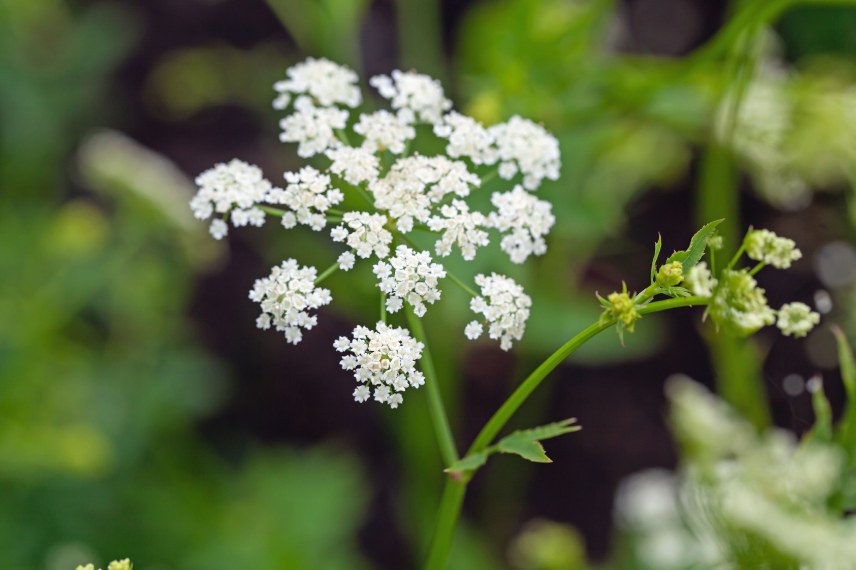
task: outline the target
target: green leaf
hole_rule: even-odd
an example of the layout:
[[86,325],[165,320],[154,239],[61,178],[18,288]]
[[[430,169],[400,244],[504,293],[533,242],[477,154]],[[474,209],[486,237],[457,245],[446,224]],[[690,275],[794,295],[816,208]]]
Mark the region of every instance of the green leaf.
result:
[[723,218],[709,223],[702,227],[691,239],[688,249],[674,252],[666,261],[666,263],[677,261],[681,262],[683,271],[685,275],[690,269],[700,261],[704,254],[707,246],[707,240],[715,234],[717,226],[723,222]]
[[651,269],[651,282],[652,284],[655,280],[657,272],[657,262],[661,251],[662,245],[662,236],[658,233],[658,239],[655,243],[654,248],[654,255],[652,260]]
[[842,379],[848,396],[849,403],[853,404],[856,399],[856,361],[845,335],[841,329],[837,327],[833,327],[833,332],[836,337],[838,347],[839,361]]
[[576,418],[570,418],[568,419],[528,429],[516,431],[509,435],[503,440],[514,439],[537,440],[544,440],[554,438],[569,433],[575,432],[583,429],[578,425],[574,425],[576,422]]
[[500,441],[497,445],[498,452],[515,454],[532,462],[543,463],[551,463],[552,461],[547,455],[542,445],[537,440],[525,439],[509,439],[507,438]]
[[572,432],[578,431],[582,428],[575,424],[576,418],[571,418],[562,421],[524,430],[515,431],[498,442],[496,449],[503,453],[511,453],[533,462],[546,463],[551,462],[540,441],[557,437]]
[[832,327],[837,340],[840,370],[842,379],[847,395],[847,402],[838,427],[838,438],[850,458],[851,465],[856,464],[856,361],[850,346],[845,335],[839,327]]
[[470,455],[460,459],[444,470],[447,473],[454,475],[460,475],[469,472],[473,472],[485,464],[490,454],[490,450],[486,450],[481,452]]

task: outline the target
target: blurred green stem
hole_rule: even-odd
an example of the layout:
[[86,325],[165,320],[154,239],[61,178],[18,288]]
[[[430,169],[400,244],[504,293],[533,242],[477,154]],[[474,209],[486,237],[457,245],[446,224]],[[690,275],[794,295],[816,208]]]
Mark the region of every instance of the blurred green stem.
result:
[[446,84],[446,73],[442,45],[442,35],[440,5],[439,0],[398,0],[396,4],[398,19],[398,36],[401,52],[402,69],[417,69],[422,73],[428,74]]
[[[521,383],[483,427],[468,450],[467,455],[477,453],[487,448],[512,416],[549,374],[567,358],[592,338],[615,325],[616,319],[595,322],[569,340],[545,360]],[[440,507],[430,553],[425,566],[426,570],[445,570],[452,543],[454,529],[459,518],[467,481],[450,477],[447,481]],[[708,305],[709,299],[698,297],[685,297],[653,302],[638,308],[639,313],[643,315],[683,307]]]
[[408,304],[406,311],[408,322],[415,338],[424,345],[421,361],[427,389],[430,414],[444,464],[449,467],[459,458],[443,403],[438,379],[431,356],[426,334],[420,318],[414,314],[412,309]]
[[[723,244],[722,252],[727,258],[736,251],[725,269],[731,269],[743,250],[737,233],[740,217],[738,173],[731,147],[742,101],[751,81],[757,56],[754,49],[758,30],[796,2],[792,0],[781,0],[763,4],[737,1],[735,15],[720,35],[732,43],[725,46],[729,51],[720,102],[719,130],[714,129],[714,138],[705,150],[701,161],[697,202],[697,221],[724,218],[731,222],[720,227]],[[720,335],[709,330],[706,337],[718,390],[721,396],[756,426],[761,427],[769,424],[769,412],[762,380],[760,355],[754,341],[734,336],[723,330]]]

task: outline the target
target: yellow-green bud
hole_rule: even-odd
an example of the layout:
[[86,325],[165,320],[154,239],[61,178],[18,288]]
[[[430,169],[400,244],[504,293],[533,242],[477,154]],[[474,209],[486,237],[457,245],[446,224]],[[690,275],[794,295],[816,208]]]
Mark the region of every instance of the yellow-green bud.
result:
[[611,307],[607,311],[610,316],[615,318],[622,323],[629,332],[633,332],[634,325],[640,316],[633,302],[628,293],[624,292],[613,292],[606,297]]
[[675,287],[683,281],[683,276],[682,263],[677,261],[661,265],[656,277],[656,284],[662,287]]

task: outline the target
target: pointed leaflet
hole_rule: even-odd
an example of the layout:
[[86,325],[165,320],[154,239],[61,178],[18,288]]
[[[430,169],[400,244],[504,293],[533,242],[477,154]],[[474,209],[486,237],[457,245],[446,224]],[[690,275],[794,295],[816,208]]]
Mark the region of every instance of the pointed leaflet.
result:
[[539,441],[552,438],[568,433],[578,431],[582,428],[575,424],[575,417],[565,420],[529,429],[516,431],[499,441],[496,446],[497,450],[503,453],[513,453],[530,461],[544,463],[551,462]]
[[485,451],[473,454],[460,459],[444,470],[447,473],[454,476],[469,472],[476,470],[485,464],[490,453],[490,449]]
[[826,443],[830,443],[833,437],[832,418],[832,411],[828,400],[825,394],[822,382],[819,376],[809,380],[809,387],[815,386],[810,390],[812,393],[812,404],[815,416],[815,422],[808,436],[811,440]]
[[662,236],[658,233],[658,239],[655,243],[654,248],[654,255],[652,260],[651,269],[651,283],[655,282],[657,270],[657,263],[660,253],[662,245]]
[[500,441],[497,445],[498,452],[515,454],[531,462],[544,463],[550,463],[553,461],[547,456],[543,447],[539,441],[526,439],[514,439],[508,440],[507,438]]
[[707,244],[708,239],[712,237],[716,232],[716,228],[724,219],[720,219],[709,223],[702,227],[692,238],[688,249],[674,252],[666,261],[667,264],[676,261],[681,262],[684,275],[695,265],[700,261],[704,254]]

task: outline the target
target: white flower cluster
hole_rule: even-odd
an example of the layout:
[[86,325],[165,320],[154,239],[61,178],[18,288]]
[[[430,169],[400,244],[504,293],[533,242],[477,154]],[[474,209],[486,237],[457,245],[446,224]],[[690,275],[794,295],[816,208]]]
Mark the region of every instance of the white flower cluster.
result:
[[451,108],[451,102],[445,96],[442,86],[439,81],[423,74],[394,70],[390,76],[381,75],[370,78],[370,84],[377,89],[379,94],[390,102],[391,107],[397,111],[398,118],[406,123],[423,122],[434,124],[439,123],[442,119],[442,114]]
[[380,159],[370,150],[360,147],[342,147],[327,151],[327,157],[332,161],[330,171],[341,177],[350,184],[357,185],[377,179],[380,171]]
[[272,327],[285,334],[286,339],[289,343],[296,344],[302,340],[302,329],[309,330],[317,324],[317,315],[310,315],[309,311],[317,309],[330,303],[332,299],[329,290],[315,286],[316,268],[301,266],[293,259],[288,259],[273,268],[269,276],[256,280],[248,298],[260,304],[262,312],[257,321],[257,327],[266,330]]
[[765,290],[760,287],[752,275],[745,271],[725,270],[721,276],[719,285],[715,290],[710,306],[710,311],[717,322],[727,323],[735,328],[743,334],[751,334],[766,326],[774,324],[776,320],[775,312],[768,306]]
[[489,241],[488,233],[480,228],[487,227],[487,218],[479,212],[471,212],[466,202],[459,200],[453,200],[451,204],[443,205],[440,209],[440,215],[431,217],[428,221],[428,226],[430,230],[441,233],[441,237],[435,243],[435,250],[438,255],[445,257],[451,253],[453,244],[460,248],[463,259],[469,261],[474,259],[478,248],[488,245]]
[[745,242],[747,255],[753,260],[760,261],[779,269],[788,269],[792,263],[802,257],[802,253],[796,246],[795,242],[791,239],[777,236],[774,232],[764,229],[751,231],[747,234]]
[[[684,555],[665,563],[650,565],[659,568],[743,568],[746,552],[761,564],[774,560],[786,560],[795,568],[841,570],[850,569],[856,556],[856,527],[829,504],[830,498],[839,493],[846,466],[845,449],[819,438],[804,438],[801,442],[785,430],[769,429],[761,433],[703,387],[687,379],[673,378],[668,382],[667,391],[672,404],[672,421],[678,440],[685,446],[683,467],[672,491],[680,500],[680,509],[669,514],[673,521],[645,518],[634,525],[644,541],[656,530],[674,529],[665,539],[670,551]],[[642,544],[651,552],[664,552],[662,545]]]
[[541,126],[515,115],[507,122],[495,126],[490,129],[495,139],[500,162],[499,173],[502,178],[509,179],[519,172],[523,174],[523,186],[530,191],[536,189],[544,178],[558,180],[561,161],[558,141]]
[[279,94],[273,105],[275,109],[283,110],[290,104],[292,94],[302,94],[310,96],[320,105],[325,107],[340,104],[353,108],[359,106],[362,102],[362,94],[358,85],[358,75],[352,70],[323,58],[319,59],[310,58],[291,67],[286,71],[287,79],[274,84],[274,88]]
[[364,212],[347,212],[343,217],[343,224],[335,227],[331,232],[332,239],[337,242],[346,241],[347,245],[352,248],[357,255],[362,258],[368,258],[373,254],[382,259],[389,255],[392,235],[385,227],[386,220],[384,216],[377,214],[371,214]]
[[326,226],[326,213],[331,207],[340,203],[344,198],[341,191],[332,187],[330,177],[307,165],[296,173],[288,172],[283,175],[288,184],[285,189],[274,188],[266,195],[266,201],[273,204],[286,206],[291,210],[282,215],[282,225],[289,230],[298,223],[308,226],[318,232]]
[[700,262],[693,266],[684,277],[684,284],[691,293],[696,296],[708,298],[712,296],[715,288],[718,283],[717,279],[713,277],[711,272],[706,262]]
[[[491,339],[499,340],[501,349],[506,351],[510,349],[514,340],[520,340],[524,334],[526,322],[529,316],[531,304],[531,298],[523,291],[522,287],[511,279],[494,273],[490,277],[480,274],[475,277],[476,284],[481,287],[481,296],[472,299],[470,307],[474,312],[483,316],[488,325],[488,334]],[[465,333],[468,338],[476,340],[483,332],[482,322],[474,320],[467,325]]]
[[430,255],[426,252],[418,252],[405,245],[401,245],[396,248],[396,253],[388,262],[380,261],[374,265],[373,270],[379,280],[378,287],[387,296],[386,307],[392,314],[401,309],[405,301],[412,306],[415,314],[420,317],[426,313],[426,304],[432,304],[441,298],[441,292],[438,286],[438,281],[447,275],[441,264],[432,263]]
[[459,161],[452,161],[443,156],[429,157],[415,156],[398,159],[390,168],[387,175],[369,184],[369,188],[375,199],[375,207],[386,212],[396,220],[396,225],[400,232],[408,233],[413,230],[414,221],[424,223],[428,221],[434,206],[441,203],[447,195],[468,196],[471,188],[480,185],[480,179],[468,171],[466,165]]
[[[407,304],[418,317],[441,297],[440,283],[448,271],[431,256],[448,257],[454,252],[470,262],[496,231],[501,249],[517,264],[546,251],[546,238],[555,221],[550,204],[532,194],[544,179],[559,178],[559,142],[540,125],[517,116],[504,123],[487,126],[454,110],[439,81],[418,73],[398,70],[371,78],[370,84],[390,107],[365,113],[355,110],[364,102],[356,72],[328,60],[311,58],[288,69],[285,78],[275,84],[274,108],[286,112],[280,123],[280,141],[296,144],[298,156],[325,161],[325,166],[307,166],[286,174],[282,189],[265,180],[260,169],[237,160],[216,166],[198,177],[199,191],[190,204],[198,219],[212,218],[211,233],[219,239],[227,234],[229,219],[234,226],[262,226],[269,216],[279,217],[285,230],[303,226],[318,232],[328,227],[333,242],[344,244],[335,263],[321,274],[290,259],[273,268],[270,276],[257,281],[249,296],[263,307],[257,326],[281,330],[293,344],[317,321],[313,310],[330,302],[330,292],[317,286],[336,270],[350,271],[360,259],[372,259],[377,287],[385,294],[385,310],[394,314]],[[494,274],[476,278],[482,292],[470,305],[482,318],[466,325],[465,336],[475,339],[485,331],[505,350],[522,337],[532,300],[509,278]],[[421,385],[421,375],[413,368],[419,353],[386,324],[375,332],[363,331],[352,342],[356,359],[384,353],[374,347],[397,337],[401,347],[410,346],[412,361],[403,368],[378,357],[387,375],[374,379],[373,397],[394,407],[401,403],[402,375],[414,379],[410,386]],[[488,212],[477,211],[467,200],[498,173]],[[347,358],[362,379],[354,397],[361,401],[370,398],[367,372]],[[431,155],[420,154],[415,148],[438,148],[444,149]],[[416,133],[433,137],[432,144],[421,145]],[[429,253],[417,248],[427,237]],[[458,278],[453,280],[468,292],[472,290]],[[399,245],[392,256],[393,240],[410,245]],[[424,235],[411,239],[407,235],[415,230]],[[365,370],[378,371],[366,360]]]
[[820,315],[816,312],[812,311],[808,305],[800,302],[792,302],[782,306],[778,312],[778,318],[776,324],[785,336],[804,337],[820,322]]
[[[120,560],[115,560],[109,563],[107,570],[133,570],[133,564],[128,558]],[[76,570],[95,570],[94,564],[90,563],[85,565],[78,565]]]
[[298,155],[304,159],[339,147],[342,143],[337,137],[337,131],[345,128],[348,117],[347,111],[334,107],[316,107],[308,97],[299,97],[295,103],[295,112],[280,121],[280,141],[285,142],[298,143]]
[[561,163],[559,145],[555,137],[538,124],[514,115],[508,122],[495,125],[487,129],[471,118],[452,112],[444,117],[444,122],[433,127],[435,134],[448,140],[447,152],[453,157],[467,157],[476,165],[499,163],[498,170],[500,177],[507,180],[512,178],[519,173],[523,176],[523,186],[528,190],[536,190],[544,178],[558,180]]
[[544,238],[549,232],[555,222],[550,203],[536,198],[517,185],[511,192],[493,194],[491,200],[497,210],[488,217],[489,224],[505,234],[501,242],[501,248],[508,254],[514,263],[523,263],[531,254],[540,255],[546,253],[546,243]]
[[[225,216],[231,212],[232,223],[237,227],[249,225],[260,226],[264,224],[266,214],[255,206],[264,200],[272,187],[271,183],[265,179],[260,168],[235,159],[226,164],[219,164],[199,175],[196,180],[198,191],[191,201],[190,205],[197,219],[206,220],[216,213]],[[221,239],[227,235],[228,227],[224,219],[215,218],[210,225],[210,232],[215,239]]]
[[354,372],[358,385],[353,394],[354,399],[361,403],[373,397],[375,401],[389,405],[393,409],[398,407],[403,401],[402,393],[409,387],[416,388],[424,384],[424,375],[416,369],[416,363],[421,356],[424,345],[411,337],[407,329],[391,327],[379,321],[375,331],[361,325],[354,328],[352,340],[341,336],[333,345],[338,352],[349,353],[342,357],[341,364],[343,369]]

